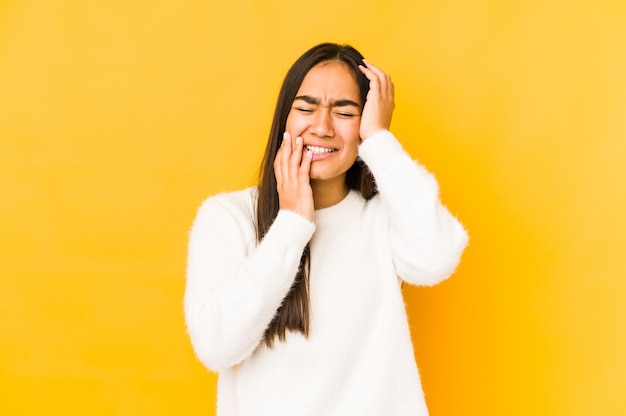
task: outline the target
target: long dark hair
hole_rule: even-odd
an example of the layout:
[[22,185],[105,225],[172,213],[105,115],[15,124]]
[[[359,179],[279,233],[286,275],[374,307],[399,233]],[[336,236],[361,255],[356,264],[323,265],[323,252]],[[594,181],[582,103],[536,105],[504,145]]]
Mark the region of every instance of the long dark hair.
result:
[[[319,63],[331,61],[344,63],[352,72],[360,90],[361,102],[365,103],[370,81],[357,69],[362,62],[364,56],[351,46],[331,43],[322,43],[305,52],[292,66],[287,73],[280,90],[268,141],[260,171],[256,212],[256,232],[257,242],[260,242],[271,226],[279,211],[279,199],[274,169],[274,161],[282,140],[288,116],[297,93],[307,73]],[[264,343],[271,348],[277,335],[281,341],[285,341],[287,330],[296,331],[308,336],[309,330],[309,262],[310,252],[308,244],[302,254],[298,271],[293,284],[264,334]],[[356,161],[346,173],[346,184],[348,188],[360,191],[365,199],[370,199],[377,193],[374,179],[364,162]]]

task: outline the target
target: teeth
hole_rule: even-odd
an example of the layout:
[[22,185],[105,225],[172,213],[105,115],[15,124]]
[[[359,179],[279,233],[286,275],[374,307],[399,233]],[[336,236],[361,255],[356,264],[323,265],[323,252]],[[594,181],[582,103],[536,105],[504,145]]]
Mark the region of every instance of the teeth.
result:
[[306,147],[310,152],[318,154],[329,153],[333,152],[334,150],[335,149],[321,147],[308,145]]

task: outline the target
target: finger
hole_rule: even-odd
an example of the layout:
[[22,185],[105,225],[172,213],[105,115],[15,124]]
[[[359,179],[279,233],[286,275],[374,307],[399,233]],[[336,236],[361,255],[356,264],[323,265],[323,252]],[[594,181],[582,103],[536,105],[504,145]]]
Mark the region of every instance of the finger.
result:
[[381,76],[384,74],[384,71],[383,71],[375,65],[366,59],[362,59],[365,64],[367,68]]
[[308,184],[310,179],[310,168],[312,160],[312,152],[308,150],[305,150],[302,159],[299,169],[299,174],[300,172],[299,179],[302,184]]
[[285,131],[283,134],[283,137],[279,148],[282,148],[284,146],[285,142],[285,141],[290,139],[290,133]]
[[[361,71],[366,77],[370,82],[370,89],[374,89],[377,93],[380,89],[380,80],[378,74],[370,68],[362,65],[358,65]],[[367,64],[365,61],[363,62]]]
[[285,133],[283,143],[281,149],[280,148],[281,154],[280,162],[281,164],[281,171],[283,180],[288,180],[289,176],[289,160],[291,156],[292,152],[292,141],[291,137],[289,133]]
[[275,158],[274,165],[275,175],[277,180],[277,184],[280,186],[283,180],[286,173],[284,170],[284,163],[285,157],[288,157],[288,153],[286,150],[287,144],[290,140],[290,136],[288,132],[283,133],[283,139],[280,146]]
[[379,81],[380,82],[385,82],[387,79],[387,74],[376,66],[368,61],[364,59],[363,61],[369,71],[371,71]]
[[377,74],[372,71],[365,68],[363,72],[369,80],[369,89],[368,93],[366,97],[366,102],[377,101],[381,99],[386,100],[386,91],[387,87],[381,81]]
[[[393,86],[390,75],[379,68],[370,62],[365,59],[362,61],[367,65],[367,69],[368,69],[375,75],[378,80],[379,85],[379,89],[382,94],[386,96],[393,96],[394,91]],[[368,77],[368,79],[372,79]]]
[[292,153],[290,158],[289,165],[289,174],[291,179],[297,179],[301,162],[302,160],[303,140],[301,136],[296,137]]

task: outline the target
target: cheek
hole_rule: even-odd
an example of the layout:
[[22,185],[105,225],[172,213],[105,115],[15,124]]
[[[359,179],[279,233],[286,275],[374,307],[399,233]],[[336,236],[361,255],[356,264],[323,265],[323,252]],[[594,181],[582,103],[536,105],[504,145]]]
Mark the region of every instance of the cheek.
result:
[[354,124],[356,125],[342,126],[341,135],[344,139],[344,142],[346,146],[352,149],[356,152],[361,141],[359,130],[359,123]]
[[302,117],[292,111],[288,116],[286,122],[285,130],[293,135],[299,135],[303,132],[306,127],[306,120]]
[[360,121],[357,117],[349,120],[339,120],[337,124],[336,128],[341,130],[343,135],[346,137],[355,138],[359,139],[360,129]]
[[354,143],[351,143],[350,146],[350,151],[348,154],[348,159],[350,162],[350,164],[354,163],[358,155],[358,144]]

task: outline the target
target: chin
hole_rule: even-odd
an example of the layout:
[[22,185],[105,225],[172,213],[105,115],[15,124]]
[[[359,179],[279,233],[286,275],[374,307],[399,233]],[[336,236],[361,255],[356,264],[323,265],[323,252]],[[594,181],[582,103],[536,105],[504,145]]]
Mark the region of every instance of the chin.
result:
[[338,173],[332,172],[319,172],[311,171],[309,176],[311,181],[330,181],[334,182],[338,180],[345,182],[345,174]]

